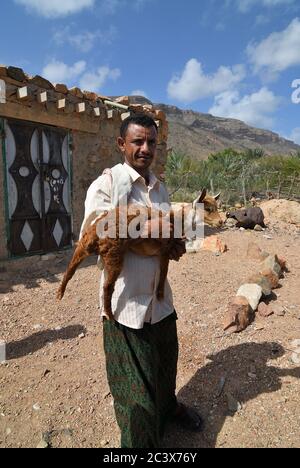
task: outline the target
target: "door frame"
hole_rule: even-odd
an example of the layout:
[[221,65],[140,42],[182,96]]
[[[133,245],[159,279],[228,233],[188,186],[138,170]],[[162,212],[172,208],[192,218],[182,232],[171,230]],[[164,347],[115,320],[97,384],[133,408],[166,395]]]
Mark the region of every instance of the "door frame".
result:
[[[1,117],[0,115],[0,129],[2,140],[2,150],[3,172],[3,190],[4,198],[5,224],[7,256],[7,260],[15,260],[40,255],[44,255],[49,253],[70,250],[73,246],[73,235],[70,237],[72,238],[70,246],[62,247],[54,251],[46,251],[42,250],[34,252],[29,252],[22,255],[13,255],[9,247],[9,243],[11,238],[11,234],[9,212],[8,180],[7,177],[6,137],[5,132],[5,121],[9,126],[9,118]],[[73,136],[70,129],[63,129],[67,132],[68,155],[68,186],[70,197],[70,214],[69,212],[71,223],[71,235],[73,232],[73,157]],[[53,127],[53,129],[61,128],[54,125],[45,124],[17,119],[12,119],[14,120],[35,126],[39,126],[49,128]]]

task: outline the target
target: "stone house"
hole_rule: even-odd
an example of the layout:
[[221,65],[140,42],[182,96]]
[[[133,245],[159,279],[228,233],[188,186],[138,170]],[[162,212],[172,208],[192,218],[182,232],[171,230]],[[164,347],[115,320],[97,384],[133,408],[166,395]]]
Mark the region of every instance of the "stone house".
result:
[[150,105],[130,105],[128,97],[112,99],[76,88],[69,89],[63,84],[53,84],[39,76],[31,77],[25,74],[21,68],[0,66],[0,260],[15,259],[69,249],[78,236],[83,215],[85,194],[90,183],[100,175],[104,169],[122,161],[122,157],[116,145],[116,140],[122,120],[128,116],[130,112],[144,112],[154,117],[159,126],[159,138],[158,153],[154,171],[158,177],[162,176],[167,157],[167,145],[168,127],[164,113]]

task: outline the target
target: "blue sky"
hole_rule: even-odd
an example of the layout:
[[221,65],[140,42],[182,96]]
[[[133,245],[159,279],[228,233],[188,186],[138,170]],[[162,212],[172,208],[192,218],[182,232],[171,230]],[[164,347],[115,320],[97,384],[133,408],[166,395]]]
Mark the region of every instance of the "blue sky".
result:
[[219,116],[238,118],[254,126],[270,129],[300,143],[300,101],[300,69],[300,0],[19,0],[3,0],[1,4],[0,63],[22,67],[29,75],[40,74],[54,82],[81,87],[104,95],[143,94],[155,102],[162,102]]

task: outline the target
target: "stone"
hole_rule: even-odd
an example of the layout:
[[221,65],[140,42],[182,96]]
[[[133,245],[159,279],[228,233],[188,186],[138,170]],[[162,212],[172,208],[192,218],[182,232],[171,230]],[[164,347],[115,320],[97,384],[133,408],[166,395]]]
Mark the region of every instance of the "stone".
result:
[[99,99],[97,94],[93,92],[87,91],[83,91],[84,97],[90,101],[93,101],[94,102],[98,100]]
[[143,106],[138,104],[131,104],[129,107],[129,109],[135,112],[136,113],[142,113],[143,111]]
[[279,278],[277,274],[274,271],[269,268],[267,269],[261,269],[263,270],[259,273],[270,281],[271,287],[272,289],[276,289],[279,285]]
[[39,87],[44,89],[53,90],[54,88],[53,84],[49,81],[42,77],[38,75],[36,75],[28,80],[30,84],[33,84]]
[[128,106],[129,106],[129,97],[127,96],[121,96],[113,100],[116,102],[123,105]]
[[69,89],[69,93],[77,97],[77,98],[81,99],[85,96],[84,95],[80,88],[77,87],[73,87]]
[[64,84],[55,84],[55,90],[59,93],[63,94],[67,94],[69,90],[68,91],[68,87]]
[[293,348],[297,348],[300,347],[300,339],[296,339],[292,341],[291,345]]
[[253,311],[256,311],[257,308],[263,293],[262,288],[262,287],[256,284],[243,284],[239,289],[237,293],[237,296],[241,296],[245,297],[248,301]]
[[254,313],[248,301],[245,297],[237,296],[230,299],[225,318],[223,322],[223,329],[229,333],[237,333],[242,331],[248,327],[254,318]]
[[287,271],[287,263],[286,259],[285,259],[282,257],[277,256],[277,259],[280,265],[282,271]]
[[32,408],[33,408],[34,411],[40,411],[41,408],[40,408],[39,404],[34,404]]
[[228,249],[226,244],[221,241],[218,236],[209,236],[204,239],[202,245],[201,250],[205,250],[213,252],[225,253]]
[[281,306],[277,304],[273,304],[272,307],[273,311],[276,316],[281,316],[281,317],[285,316],[286,312],[284,308],[284,307]]
[[39,443],[36,448],[41,449],[49,448],[49,444],[43,437],[42,439]]
[[247,258],[261,262],[262,262],[270,255],[266,252],[262,251],[262,250],[256,243],[252,242],[251,241],[248,245],[247,252]]
[[254,230],[258,232],[260,232],[264,231],[264,228],[263,227],[259,225],[255,225]]
[[263,302],[261,302],[258,307],[258,314],[262,317],[267,317],[273,314],[274,313],[272,308],[271,306],[266,304]]
[[26,76],[23,70],[20,68],[9,66],[7,69],[7,76],[17,81],[22,82],[26,81]]
[[56,259],[56,255],[54,254],[45,254],[47,255],[42,255],[40,258],[41,261],[45,261],[52,260]]
[[282,271],[281,268],[277,255],[270,255],[264,260],[263,265],[263,269],[270,269],[278,275],[279,278],[280,276]]
[[226,227],[231,228],[235,228],[238,221],[237,220],[232,218],[228,218],[227,220],[226,218],[225,225]]
[[297,353],[293,353],[291,357],[292,362],[295,364],[299,365],[300,363],[300,355]]
[[247,281],[247,283],[252,283],[257,284],[262,287],[262,291],[264,296],[270,296],[272,293],[272,288],[271,281],[266,277],[260,274],[255,274],[257,275],[252,275]]
[[3,77],[7,76],[7,67],[4,65],[0,64],[0,76]]

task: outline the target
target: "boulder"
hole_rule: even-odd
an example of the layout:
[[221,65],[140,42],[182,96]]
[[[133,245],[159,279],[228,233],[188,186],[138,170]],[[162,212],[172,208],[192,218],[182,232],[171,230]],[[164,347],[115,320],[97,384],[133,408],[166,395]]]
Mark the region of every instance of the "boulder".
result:
[[262,250],[256,243],[252,242],[251,241],[248,245],[247,252],[247,258],[260,262],[263,262],[269,255],[267,252],[263,251]]
[[251,284],[254,283],[260,286],[261,286],[262,290],[264,296],[270,296],[272,292],[272,285],[270,280],[265,276],[262,276],[264,275],[258,273],[258,274],[253,275],[248,279],[247,283]]
[[280,263],[278,258],[277,255],[270,255],[264,260],[263,265],[263,270],[268,269],[270,269],[280,277],[282,272]]
[[272,307],[263,302],[261,302],[258,307],[258,314],[262,317],[267,317],[273,314],[274,313]]
[[263,294],[262,287],[256,284],[243,284],[245,285],[241,286],[237,293],[237,296],[242,296],[246,298],[254,312],[257,308]]
[[201,250],[205,250],[210,251],[216,253],[224,253],[228,250],[227,245],[220,240],[219,237],[214,235],[215,236],[210,236],[205,238],[203,241],[202,245]]
[[254,318],[254,313],[248,301],[245,297],[240,296],[236,296],[231,299],[229,303],[227,311],[223,324],[223,329],[229,333],[237,333],[247,328]]
[[278,288],[279,284],[279,277],[274,271],[269,268],[266,268],[261,270],[260,274],[268,279],[271,285],[271,288],[274,289]]

